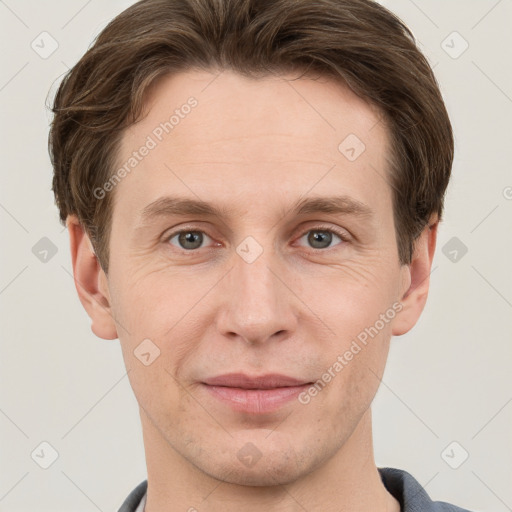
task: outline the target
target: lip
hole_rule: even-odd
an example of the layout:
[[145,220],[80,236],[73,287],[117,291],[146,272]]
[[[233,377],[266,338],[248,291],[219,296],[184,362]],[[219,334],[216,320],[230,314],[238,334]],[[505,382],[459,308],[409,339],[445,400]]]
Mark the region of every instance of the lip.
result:
[[205,390],[213,397],[237,411],[255,414],[262,414],[276,411],[295,398],[303,391],[313,383],[279,374],[268,374],[261,376],[251,376],[241,373],[231,373],[206,379],[202,383]]
[[309,382],[280,374],[268,374],[260,376],[249,376],[243,373],[230,373],[206,379],[203,382],[208,385],[213,386],[221,386],[246,389],[270,389],[295,386],[299,386],[310,383]]

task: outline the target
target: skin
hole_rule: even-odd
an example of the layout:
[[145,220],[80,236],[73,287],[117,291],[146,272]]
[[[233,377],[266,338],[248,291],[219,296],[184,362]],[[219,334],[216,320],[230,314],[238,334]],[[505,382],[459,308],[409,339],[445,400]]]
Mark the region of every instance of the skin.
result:
[[[199,104],[115,188],[108,277],[101,268],[75,215],[68,218],[74,276],[79,297],[92,321],[92,332],[104,339],[119,338],[131,385],[139,404],[148,472],[147,512],[199,510],[204,511],[400,511],[399,503],[384,489],[374,461],[370,407],[385,367],[391,337],[409,332],[419,317],[426,301],[437,229],[435,218],[418,238],[411,265],[399,264],[392,208],[392,192],[387,180],[388,131],[375,109],[336,81],[286,75],[249,79],[227,70],[219,72],[189,71],[163,78],[149,92],[146,117],[126,130],[118,158],[120,166],[173,111],[194,95]],[[205,392],[202,379],[234,371],[255,375],[278,372],[315,383],[360,334],[396,303],[403,309],[306,405],[295,399],[274,412],[260,415],[234,411]],[[148,204],[168,194],[212,202],[227,209],[223,217],[203,215],[163,216],[141,224],[141,212]],[[299,198],[344,195],[370,207],[373,216],[316,212],[297,217],[291,208]],[[355,161],[349,161],[337,148],[349,133],[356,134],[367,148]],[[205,233],[199,248],[186,250],[173,233],[183,228]],[[264,251],[249,264],[235,250],[247,236],[253,237]],[[161,354],[146,367],[133,352],[148,337],[160,350]],[[262,454],[252,468],[242,464],[236,454],[249,442]],[[348,238],[345,242],[336,236],[315,246],[311,234],[337,228]]]

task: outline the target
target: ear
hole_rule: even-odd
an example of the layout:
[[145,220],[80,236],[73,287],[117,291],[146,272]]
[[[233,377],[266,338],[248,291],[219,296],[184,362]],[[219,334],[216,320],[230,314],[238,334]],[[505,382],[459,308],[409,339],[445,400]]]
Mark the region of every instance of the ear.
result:
[[69,236],[75,286],[80,300],[92,321],[91,329],[99,338],[111,340],[118,337],[114,320],[112,316],[108,283],[108,279],[100,265],[96,256],[90,240],[80,223],[76,215],[69,215],[66,220]]
[[392,333],[395,337],[407,333],[417,322],[425,306],[429,289],[431,268],[436,245],[438,225],[439,223],[437,217],[434,217],[424,229],[415,242],[414,252],[410,265],[402,265],[403,280],[403,284],[400,295],[403,308],[396,317],[393,324]]

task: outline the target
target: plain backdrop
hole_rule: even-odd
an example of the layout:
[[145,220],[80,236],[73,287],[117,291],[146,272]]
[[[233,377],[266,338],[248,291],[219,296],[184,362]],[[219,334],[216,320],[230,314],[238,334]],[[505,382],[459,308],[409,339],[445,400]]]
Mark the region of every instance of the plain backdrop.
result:
[[[453,173],[447,196],[445,219],[440,230],[429,299],[422,318],[410,334],[392,340],[386,372],[373,405],[376,465],[406,469],[422,484],[433,499],[447,501],[475,511],[498,512],[512,511],[512,343],[512,237],[512,58],[512,0],[399,0],[382,2],[402,18],[411,29],[435,70],[452,121],[457,145]],[[2,49],[0,74],[1,138],[0,226],[1,230],[0,293],[1,331],[0,372],[0,511],[19,512],[47,511],[104,512],[116,510],[133,487],[147,477],[137,405],[126,376],[118,340],[105,341],[95,337],[74,288],[67,233],[59,223],[51,187],[52,170],[46,148],[50,113],[45,109],[64,73],[80,58],[107,22],[133,2],[126,0],[74,0],[70,1],[0,0]],[[56,459],[47,469],[40,467]]]

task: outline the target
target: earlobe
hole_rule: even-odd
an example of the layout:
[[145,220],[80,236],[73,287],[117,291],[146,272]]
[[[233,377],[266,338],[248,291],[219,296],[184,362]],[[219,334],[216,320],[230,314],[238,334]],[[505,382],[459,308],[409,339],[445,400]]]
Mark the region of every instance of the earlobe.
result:
[[75,286],[81,302],[92,321],[91,328],[95,335],[103,339],[114,339],[118,337],[115,323],[112,315],[107,278],[98,261],[88,235],[85,232],[76,215],[69,215],[66,221],[70,239],[70,246]]
[[410,264],[402,266],[403,278],[403,282],[408,284],[402,289],[402,294],[401,303],[403,307],[393,324],[392,335],[397,336],[407,333],[417,322],[425,306],[428,295],[430,280],[431,268],[436,245],[438,221],[436,220],[428,224],[416,240],[415,244],[414,253]]

